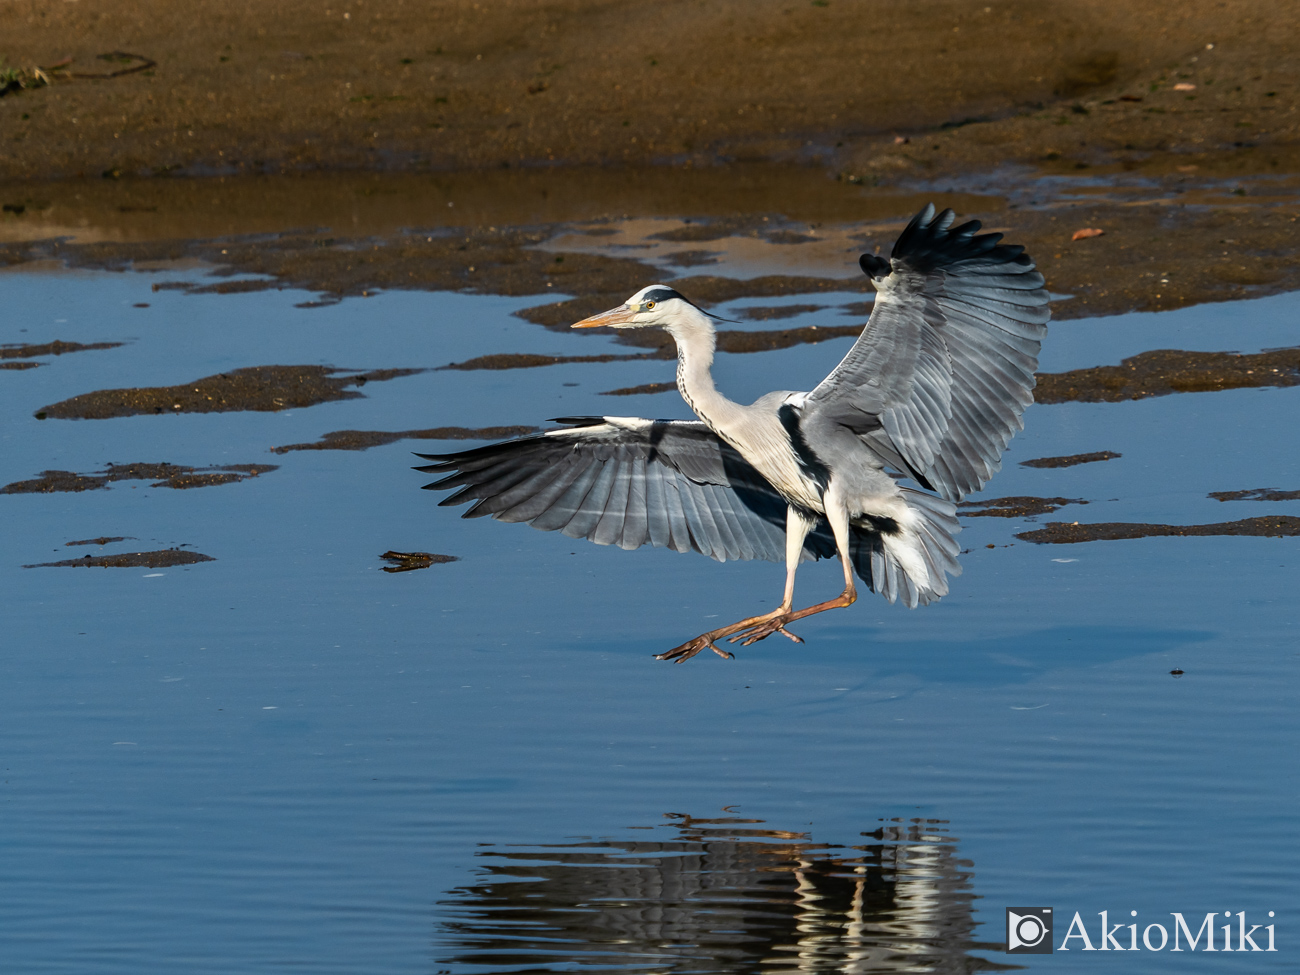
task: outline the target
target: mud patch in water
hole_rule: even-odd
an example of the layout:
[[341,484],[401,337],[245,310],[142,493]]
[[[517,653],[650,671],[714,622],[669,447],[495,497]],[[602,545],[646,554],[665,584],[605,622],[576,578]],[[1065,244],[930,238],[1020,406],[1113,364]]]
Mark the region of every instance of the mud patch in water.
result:
[[802,314],[823,310],[827,306],[812,304],[800,304],[798,305],[774,306],[758,306],[743,308],[738,311],[739,316],[747,320],[775,320],[795,317]]
[[513,354],[503,353],[477,357],[460,363],[451,363],[438,368],[442,370],[500,370],[524,368],[532,368],[571,363],[601,363],[671,358],[671,354],[647,355],[617,355],[611,354],[587,356],[555,356],[536,354]]
[[621,396],[655,394],[672,391],[678,388],[675,382],[656,382],[630,387],[626,387],[603,392],[597,395],[612,396]]
[[[63,354],[82,351],[110,349],[122,346],[123,342],[111,342],[83,343],[55,340],[51,342],[38,344],[16,344],[0,345],[0,360],[24,359],[50,355],[58,356]],[[30,368],[37,364],[13,364],[0,367],[7,368]]]
[[251,366],[203,378],[184,385],[103,390],[80,395],[45,407],[35,414],[38,419],[101,419],[126,416],[173,413],[202,413],[244,411],[276,411],[309,406],[331,401],[360,398],[362,394],[347,387],[418,374],[424,369],[387,369],[341,376],[334,375],[347,370],[324,366]]
[[434,553],[416,552],[403,553],[389,550],[379,557],[393,564],[381,567],[386,573],[398,573],[427,568],[435,564],[442,564],[459,561],[459,557]]
[[1292,500],[1300,500],[1300,490],[1292,491],[1281,491],[1273,489],[1260,488],[1256,489],[1222,492],[1212,492],[1207,496],[1221,502],[1243,500],[1274,502]]
[[212,557],[200,553],[174,549],[148,552],[130,553],[102,556],[86,556],[82,558],[26,565],[22,568],[55,567],[106,567],[129,568],[161,568],[188,565],[216,560]]
[[293,451],[308,450],[339,450],[360,451],[406,439],[445,440],[499,440],[537,432],[539,428],[532,426],[498,426],[485,428],[444,427],[393,432],[344,430],[325,433],[319,441],[286,445],[271,448],[273,453],[281,454]]
[[0,488],[0,494],[57,493],[71,493],[107,488],[111,482],[130,480],[149,480],[151,487],[185,489],[239,482],[279,468],[275,465],[255,464],[199,468],[162,462],[149,463],[109,464],[104,471],[82,474],[58,470],[45,470],[39,478],[10,483]]
[[1033,517],[1054,512],[1063,506],[1074,504],[1085,505],[1089,502],[1085,500],[1059,497],[1043,498],[1028,496],[1011,496],[1000,498],[962,502],[957,505],[961,513],[965,517],[989,516],[1011,518]]
[[1120,540],[1162,536],[1255,536],[1278,537],[1300,535],[1300,517],[1284,516],[1273,516],[1246,519],[1232,522],[1184,526],[1132,523],[1105,523],[1085,524],[1051,523],[1040,529],[1017,534],[1018,539],[1038,544],[1063,544],[1103,540]]
[[1041,403],[1081,402],[1117,402],[1185,392],[1203,392],[1239,388],[1295,386],[1300,383],[1300,347],[1249,354],[1155,350],[1124,359],[1119,366],[1103,366],[1058,373],[1039,374],[1034,401]]
[[101,546],[126,540],[131,537],[126,536],[102,536],[97,538],[81,540],[76,540],[65,543],[65,547],[93,545]]
[[264,291],[279,287],[278,282],[271,279],[240,279],[220,282],[202,286],[193,286],[185,290],[187,294],[240,294]]
[[44,363],[25,361],[11,361],[7,362],[0,362],[0,369],[17,371],[30,369],[39,367]]
[[1112,451],[1105,450],[1101,451],[1053,457],[1037,458],[1020,462],[1020,466],[1035,468],[1062,468],[1120,458],[1122,454]]

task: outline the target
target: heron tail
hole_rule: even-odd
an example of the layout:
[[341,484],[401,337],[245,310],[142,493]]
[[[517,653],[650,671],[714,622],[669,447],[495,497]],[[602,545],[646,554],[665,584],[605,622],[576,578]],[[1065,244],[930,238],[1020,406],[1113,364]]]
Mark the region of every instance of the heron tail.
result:
[[900,599],[910,609],[935,601],[948,593],[947,575],[956,576],[962,572],[957,557],[960,548],[954,536],[961,530],[954,504],[941,498],[905,487],[900,487],[913,518],[910,525],[890,525],[889,529],[866,523],[854,524],[851,529],[850,555],[858,575],[871,591],[879,593],[892,603]]

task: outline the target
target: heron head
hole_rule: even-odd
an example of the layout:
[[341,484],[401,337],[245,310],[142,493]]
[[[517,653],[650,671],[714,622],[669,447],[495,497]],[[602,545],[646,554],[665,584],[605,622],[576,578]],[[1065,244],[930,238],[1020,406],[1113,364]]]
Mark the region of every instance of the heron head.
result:
[[618,307],[585,319],[571,326],[575,328],[591,328],[605,326],[616,328],[638,328],[656,326],[665,327],[679,318],[686,310],[696,308],[691,302],[675,290],[665,285],[651,285],[638,291]]

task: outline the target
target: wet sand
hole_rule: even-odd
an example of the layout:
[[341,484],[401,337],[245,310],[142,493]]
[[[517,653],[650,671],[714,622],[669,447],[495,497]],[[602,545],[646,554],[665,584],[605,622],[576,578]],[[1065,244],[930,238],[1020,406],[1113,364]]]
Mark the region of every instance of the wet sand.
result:
[[318,442],[299,443],[273,447],[271,451],[278,454],[304,450],[335,450],[360,451],[406,439],[437,440],[499,440],[537,432],[537,427],[516,425],[480,428],[448,427],[399,431],[370,431],[344,430],[325,433]]
[[123,416],[242,411],[247,410],[272,412],[345,399],[359,398],[363,395],[350,387],[417,374],[422,369],[389,369],[336,377],[341,370],[323,366],[263,366],[238,369],[171,387],[143,387],[100,390],[79,395],[44,407],[35,413],[36,419],[104,419]]
[[[75,493],[90,490],[106,489],[112,483],[130,480],[144,480],[152,482],[149,486],[177,489],[187,489],[239,482],[278,469],[276,465],[261,464],[227,465],[205,468],[161,462],[147,463],[108,464],[106,470],[87,474],[56,470],[43,471],[39,478],[14,482],[0,487],[0,494]],[[88,543],[105,544],[122,538],[100,538]]]
[[[890,179],[902,173],[950,174],[972,165],[1053,157],[1092,165],[1178,144],[1197,151],[1294,144],[1295,39],[1300,11],[1281,0],[1158,0],[1136,5],[1107,0],[1007,0],[991,6],[948,0],[906,4],[718,0],[714,2],[454,0],[411,6],[395,0],[247,4],[216,0],[181,6],[148,0],[124,8],[99,0],[53,5],[24,0],[0,8],[1,57],[18,69],[43,67],[52,84],[11,93],[0,102],[0,178],[268,172],[344,168],[440,170],[570,164],[712,163],[722,159],[818,159],[858,179]],[[140,66],[144,58],[156,66],[107,79],[104,75]]]
[[1059,497],[1044,498],[1028,496],[1004,497],[962,502],[958,503],[959,513],[964,517],[978,517],[985,516],[1011,518],[1027,518],[1054,512],[1061,507],[1069,505],[1088,505],[1088,500]]
[[[490,205],[440,208],[441,223],[420,226],[420,205],[442,199],[443,191],[400,177],[274,179],[290,202],[273,215],[252,212],[270,189],[261,178],[220,181],[145,180],[131,186],[97,180],[90,195],[76,182],[28,188],[45,196],[48,208],[0,220],[0,267],[122,268],[190,265],[225,275],[256,275],[260,280],[217,280],[174,287],[232,292],[281,287],[314,290],[323,304],[391,289],[455,290],[514,295],[560,293],[574,298],[538,305],[522,314],[530,320],[556,329],[610,306],[647,283],[672,277],[674,286],[701,304],[842,290],[871,291],[848,251],[835,260],[817,243],[780,244],[768,239],[773,231],[810,230],[822,237],[834,226],[856,228],[849,243],[863,251],[888,248],[907,219],[927,201],[951,207],[1026,246],[1057,293],[1073,296],[1054,308],[1057,319],[1177,307],[1300,289],[1300,263],[1293,260],[1300,223],[1300,188],[1291,193],[1260,175],[1245,196],[1189,176],[1131,184],[1118,175],[1091,186],[985,173],[984,194],[880,191],[835,181],[818,169],[748,167],[749,188],[717,199],[689,228],[715,237],[715,248],[751,257],[766,248],[793,256],[816,253],[821,274],[780,274],[741,279],[715,274],[675,274],[640,258],[632,242],[604,253],[573,247],[628,215],[661,218],[690,216],[718,175],[669,169],[653,173],[654,193],[601,196],[590,172],[573,170],[529,176],[525,188]],[[459,184],[471,201],[488,198],[503,182],[492,174],[461,174]],[[736,227],[731,207],[786,211],[767,219],[766,229]],[[201,197],[206,186],[233,212],[209,222]],[[120,212],[140,199],[154,199],[157,213]],[[1101,228],[1105,235],[1074,242],[1071,234],[1081,227]],[[332,205],[312,216],[308,206],[324,194]],[[291,219],[320,230],[285,231]]]
[[1055,457],[1037,458],[1020,462],[1020,466],[1035,468],[1064,468],[1089,463],[1101,462],[1119,458],[1122,454],[1108,450]]
[[1053,522],[1041,529],[1017,534],[1015,538],[1039,544],[1063,544],[1102,540],[1123,540],[1162,536],[1236,536],[1283,537],[1300,535],[1300,518],[1292,516],[1271,516],[1246,519],[1232,522],[1182,526],[1161,524],[1117,523],[1074,524]]
[[1220,492],[1211,492],[1208,496],[1221,502],[1243,500],[1276,502],[1277,501],[1300,500],[1300,490],[1290,491],[1283,491],[1265,488]]
[[[56,356],[72,352],[116,348],[122,346],[122,342],[79,343],[56,340],[48,343],[0,345],[0,360],[22,359],[50,355]],[[16,363],[8,365],[11,368],[28,368],[39,364]]]
[[189,565],[216,560],[212,557],[196,552],[191,552],[178,549],[168,549],[156,551],[99,556],[88,555],[81,558],[26,565],[22,568],[60,567],[160,568]]
[[1034,398],[1037,403],[1082,402],[1113,402],[1142,399],[1182,392],[1203,392],[1242,388],[1287,387],[1300,384],[1300,347],[1250,354],[1196,352],[1157,350],[1124,359],[1119,366],[1103,366],[1055,374],[1039,374]]

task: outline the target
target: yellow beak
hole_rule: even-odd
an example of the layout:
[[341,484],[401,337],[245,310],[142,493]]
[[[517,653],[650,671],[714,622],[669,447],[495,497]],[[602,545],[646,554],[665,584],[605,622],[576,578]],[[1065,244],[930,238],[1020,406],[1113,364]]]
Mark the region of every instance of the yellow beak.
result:
[[637,311],[625,304],[616,308],[587,318],[572,325],[571,328],[590,328],[606,326],[612,326],[630,323]]

